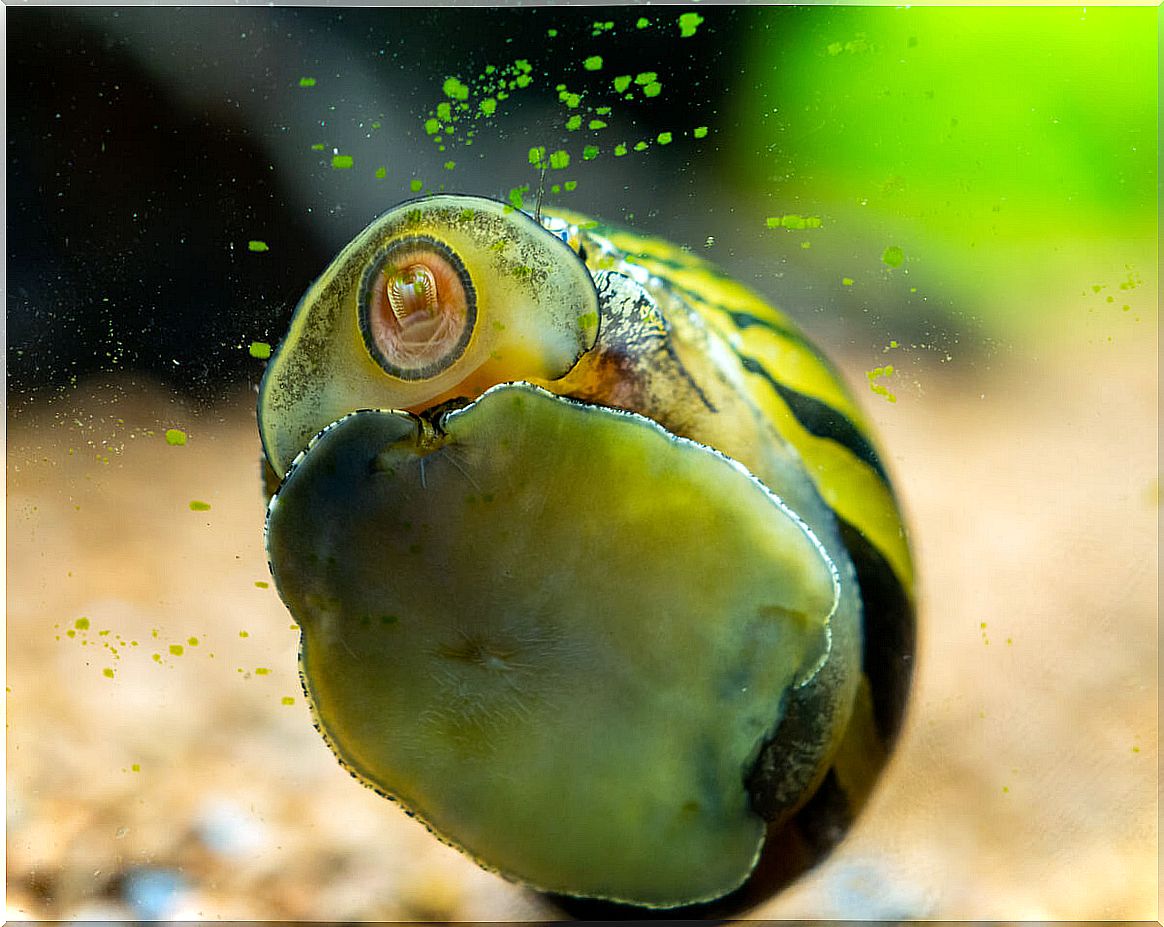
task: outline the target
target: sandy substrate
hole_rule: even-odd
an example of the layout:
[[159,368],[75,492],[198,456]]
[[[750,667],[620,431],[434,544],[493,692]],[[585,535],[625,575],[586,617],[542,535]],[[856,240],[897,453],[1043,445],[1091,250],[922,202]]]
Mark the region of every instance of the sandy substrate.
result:
[[[297,631],[267,580],[251,395],[199,412],[152,388],[87,386],[58,403],[28,408],[9,421],[7,488],[7,904],[11,918],[356,919],[536,919],[544,913],[536,898],[473,865],[343,772],[312,727],[296,674]],[[850,837],[826,863],[756,913],[787,918],[1156,919],[1157,904],[1157,519],[1157,361],[1154,331],[1116,345],[1084,335],[1067,347],[1002,352],[959,369],[900,365],[896,404],[865,392],[912,525],[921,578],[922,635],[914,702],[894,763]],[[185,446],[169,446],[162,433],[171,426],[188,433]]]

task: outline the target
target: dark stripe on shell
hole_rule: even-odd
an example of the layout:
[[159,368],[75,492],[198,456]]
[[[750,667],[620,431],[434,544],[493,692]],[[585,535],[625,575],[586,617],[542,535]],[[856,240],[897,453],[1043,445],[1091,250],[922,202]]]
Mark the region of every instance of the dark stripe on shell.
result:
[[736,351],[744,369],[765,379],[784,401],[795,417],[805,429],[815,436],[835,441],[845,447],[856,457],[874,469],[886,485],[890,485],[889,479],[876,451],[863,433],[842,413],[821,400],[792,389],[776,380],[759,360]]
[[863,645],[862,668],[869,680],[873,701],[874,719],[877,731],[887,748],[891,747],[900,728],[909,694],[916,643],[916,623],[913,605],[900,580],[886,559],[854,525],[838,517],[837,521],[842,541],[849,553],[857,574],[863,606]]

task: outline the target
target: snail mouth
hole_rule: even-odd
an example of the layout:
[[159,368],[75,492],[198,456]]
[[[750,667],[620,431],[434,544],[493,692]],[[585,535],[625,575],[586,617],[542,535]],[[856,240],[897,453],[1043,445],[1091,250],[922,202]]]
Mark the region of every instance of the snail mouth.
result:
[[524,382],[490,388],[474,402],[420,418],[405,412],[358,412],[323,430],[291,470],[268,510],[268,549],[278,588],[302,629],[302,676],[320,728],[345,765],[371,787],[391,796],[485,866],[545,891],[664,908],[721,898],[749,877],[764,841],[765,822],[752,808],[746,778],[763,744],[779,724],[784,695],[819,667],[838,599],[838,571],[810,530],[738,463],[639,416],[558,397]]

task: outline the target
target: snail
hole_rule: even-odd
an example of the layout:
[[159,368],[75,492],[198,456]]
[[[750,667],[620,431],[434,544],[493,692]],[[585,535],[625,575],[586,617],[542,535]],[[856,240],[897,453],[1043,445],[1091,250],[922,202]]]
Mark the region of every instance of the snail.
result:
[[275,587],[301,629],[300,674],[318,729],[346,769],[486,868],[559,900],[566,910],[692,911],[741,909],[770,894],[816,861],[839,840],[871,791],[900,727],[909,687],[915,632],[911,557],[899,507],[865,419],[835,369],[784,314],[707,263],[675,246],[558,210],[537,216],[480,196],[436,195],[390,209],[359,234],[306,292],[262,380],[257,418],[271,483],[266,544]]

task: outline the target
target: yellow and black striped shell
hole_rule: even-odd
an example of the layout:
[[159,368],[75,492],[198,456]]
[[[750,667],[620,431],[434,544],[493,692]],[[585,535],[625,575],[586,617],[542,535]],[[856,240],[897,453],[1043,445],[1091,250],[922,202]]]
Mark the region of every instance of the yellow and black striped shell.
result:
[[576,914],[610,903],[639,909],[741,910],[799,874],[837,842],[868,795],[899,727],[909,686],[914,637],[911,555],[894,496],[864,417],[832,366],[781,311],[678,247],[557,211],[539,219],[483,197],[435,196],[394,208],[361,232],[305,294],[259,391],[259,426],[276,490],[268,509],[267,550],[277,589],[301,628],[301,674],[318,728],[347,769],[486,867],[555,897]]

